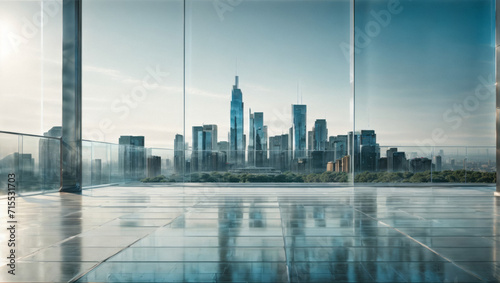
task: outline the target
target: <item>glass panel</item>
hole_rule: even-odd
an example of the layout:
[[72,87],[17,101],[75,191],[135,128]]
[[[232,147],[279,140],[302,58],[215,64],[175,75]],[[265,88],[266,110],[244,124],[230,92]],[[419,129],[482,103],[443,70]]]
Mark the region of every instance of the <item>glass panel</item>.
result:
[[[290,171],[297,175],[280,176],[277,180],[298,180],[313,172],[322,173],[326,171],[328,162],[336,162],[329,153],[330,141],[338,135],[345,135],[352,127],[349,120],[350,85],[349,80],[349,50],[350,2],[340,0],[312,1],[307,0],[293,1],[231,1],[227,3],[196,0],[186,0],[186,115],[185,142],[190,144],[187,157],[191,173],[190,180],[213,180],[267,181],[274,180],[274,176]],[[224,178],[212,172],[222,172]]]
[[[400,171],[410,177],[406,181],[415,182],[422,180],[420,171],[429,171],[425,178],[431,181],[431,171],[452,170],[457,182],[473,181],[465,177],[472,171],[492,171],[495,161],[486,150],[494,150],[495,140],[494,82],[495,66],[494,16],[495,12],[494,0],[437,1],[420,0],[410,1],[380,1],[360,0],[355,2],[355,27],[354,31],[355,49],[355,133],[350,140],[353,166],[356,173],[371,172],[371,178],[366,174],[355,179],[364,182],[373,179],[385,178],[385,171]],[[442,181],[438,175],[432,175],[432,181]]]
[[[47,138],[39,136],[31,136],[1,133],[0,136],[0,172],[5,178],[0,181],[0,184],[7,188],[7,178],[8,174],[15,174],[16,193],[24,194],[25,193],[34,193],[52,190],[59,189],[60,185],[60,141],[57,139]],[[3,190],[4,195],[7,190]]]
[[61,1],[52,0],[36,1],[14,1],[6,0],[0,2],[0,94],[0,104],[4,106],[0,123],[0,129],[6,131],[28,133],[41,135],[52,127],[61,125],[62,101],[62,10]]
[[87,187],[92,185],[92,161],[93,157],[92,148],[92,142],[87,141],[83,141],[82,144],[82,187]]
[[136,136],[145,137],[144,145],[150,147],[173,148],[175,134],[183,133],[183,0],[144,0],[138,1],[88,0],[83,2],[83,135],[84,139],[118,143],[121,136]]

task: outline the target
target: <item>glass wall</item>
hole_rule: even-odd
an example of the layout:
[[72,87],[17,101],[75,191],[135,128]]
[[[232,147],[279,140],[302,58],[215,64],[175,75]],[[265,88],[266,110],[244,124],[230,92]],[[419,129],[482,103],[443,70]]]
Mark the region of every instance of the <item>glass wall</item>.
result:
[[84,0],[82,4],[83,68],[82,94],[83,98],[83,139],[118,144],[121,136],[145,136],[144,142],[147,147],[173,148],[175,135],[183,133],[183,0],[143,0],[139,1],[121,0]]
[[[330,147],[329,136],[345,135],[351,129],[349,115],[349,102],[351,95],[349,81],[349,49],[350,2],[334,0],[322,1],[232,1],[225,3],[197,0],[187,0],[186,5],[186,140],[189,144],[187,159],[193,179],[212,180],[221,180],[219,174],[213,174],[208,178],[202,177],[211,172],[231,173],[242,180],[247,180],[247,175],[261,181],[274,181],[274,177],[286,172],[302,175],[314,172],[326,172],[326,157]],[[295,174],[292,179],[281,176],[277,180],[295,179]]]
[[[0,133],[0,174],[5,177],[0,179],[0,184],[3,188],[7,188],[8,174],[15,174],[16,194],[22,194],[59,189],[60,185],[60,140],[57,138],[50,138],[41,136],[21,135],[6,133]],[[3,189],[0,194],[3,195],[7,194],[7,190]]]
[[37,1],[22,1],[6,0],[0,2],[0,104],[3,108],[0,118],[0,130],[5,131],[43,135],[55,126],[61,126],[62,103],[62,1],[49,0]]
[[[495,143],[495,28],[495,10],[494,1],[487,0],[441,1],[416,0],[412,1],[381,1],[359,0],[355,2],[355,26],[354,31],[355,57],[355,128],[352,169],[356,175],[366,171],[379,174],[380,180],[388,178],[386,173],[397,172],[407,175],[406,182],[417,182],[424,181],[443,182],[442,175],[457,176],[454,182],[473,181],[465,175],[486,173],[489,177],[481,179],[490,183],[494,174],[487,174],[495,171],[494,147]],[[361,182],[370,181],[365,175],[354,179]],[[390,176],[396,181],[400,176]],[[432,175],[433,170],[441,173]],[[425,177],[419,176],[426,172]]]
[[[381,183],[410,182],[491,183],[495,181],[494,40],[494,0],[400,0],[242,1],[166,0],[83,0],[83,161],[83,186],[89,186],[141,180],[171,182],[276,182]],[[10,161],[17,170],[32,170],[35,178],[24,182],[40,182],[43,190],[56,187],[55,175],[46,174],[41,168],[51,166],[40,158],[41,141],[59,142],[61,134],[61,48],[61,1],[0,1],[0,101],[7,106],[0,122],[0,131],[35,135],[3,135],[0,145],[1,158],[14,154],[32,154],[33,167],[29,158]]]

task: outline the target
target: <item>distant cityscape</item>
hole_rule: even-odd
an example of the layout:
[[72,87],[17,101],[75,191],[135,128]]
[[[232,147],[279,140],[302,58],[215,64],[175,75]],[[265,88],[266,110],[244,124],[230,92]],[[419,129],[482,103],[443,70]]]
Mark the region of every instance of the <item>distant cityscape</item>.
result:
[[[399,151],[396,147],[384,148],[385,156],[381,156],[381,147],[377,142],[376,130],[362,130],[358,132],[349,132],[345,135],[328,136],[327,119],[316,119],[311,130],[307,131],[307,104],[291,104],[291,126],[286,134],[268,137],[268,127],[264,123],[264,112],[248,112],[248,144],[244,126],[244,110],[243,93],[239,86],[239,77],[235,76],[235,83],[232,87],[229,118],[230,128],[227,141],[218,141],[218,126],[214,124],[192,126],[191,148],[182,134],[177,134],[174,139],[174,149],[165,154],[158,154],[151,149],[145,148],[145,136],[120,136],[114,158],[112,153],[108,153],[109,158],[96,158],[93,153],[89,156],[84,155],[84,162],[87,169],[85,179],[92,184],[107,183],[117,180],[139,180],[146,177],[150,178],[162,175],[175,175],[182,176],[193,173],[212,172],[223,172],[276,175],[285,172],[291,172],[304,174],[329,172],[409,172],[414,173],[430,171],[456,170],[461,169],[485,172],[495,172],[495,163],[490,160],[488,149],[481,155],[481,159],[475,158],[468,159],[466,153],[446,154],[442,148],[430,156],[422,156],[416,152]],[[0,168],[12,168],[17,165],[19,172],[26,180],[39,178],[42,183],[56,185],[60,175],[60,142],[57,138],[62,135],[62,128],[56,125],[43,135],[48,138],[38,140],[38,168],[36,168],[34,155],[26,152],[15,152],[0,160]]]

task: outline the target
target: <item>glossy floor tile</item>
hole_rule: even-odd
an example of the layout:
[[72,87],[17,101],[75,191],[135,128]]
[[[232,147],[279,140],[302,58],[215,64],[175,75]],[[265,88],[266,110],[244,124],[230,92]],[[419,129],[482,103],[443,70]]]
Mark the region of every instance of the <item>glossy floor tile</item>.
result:
[[[16,218],[16,275],[9,275],[7,238],[11,236],[6,229],[0,230],[0,237],[5,244],[0,246],[0,282],[496,282],[500,281],[500,200],[493,196],[494,187],[338,187],[298,185],[206,185],[130,185],[85,189],[82,194],[53,193],[19,197]],[[1,212],[6,208],[6,199],[0,203]],[[0,215],[1,220],[6,223],[6,215]]]

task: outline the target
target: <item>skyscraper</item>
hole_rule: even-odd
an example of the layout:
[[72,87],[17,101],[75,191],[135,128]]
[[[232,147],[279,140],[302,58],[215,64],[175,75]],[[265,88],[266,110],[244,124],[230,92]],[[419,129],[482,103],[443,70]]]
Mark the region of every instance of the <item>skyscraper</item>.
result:
[[326,146],[328,137],[328,134],[327,123],[325,119],[318,119],[315,121],[314,130],[314,139],[313,150],[318,150],[322,151],[326,150]]
[[[59,185],[60,181],[60,144],[59,140],[46,138],[46,139],[41,138],[39,141],[39,170],[42,183],[51,186]],[[61,137],[62,133],[62,127],[58,126],[54,126],[49,131],[44,133],[44,136],[49,137]]]
[[376,142],[376,135],[374,130],[361,130],[360,143],[361,144],[360,151],[360,167],[361,171],[377,171],[378,165],[378,161],[380,157],[380,151],[379,146]]
[[407,162],[405,152],[398,152],[397,148],[390,148],[387,152],[387,172],[397,172],[406,171],[407,167]]
[[350,159],[350,163],[349,165],[353,168],[350,168],[350,173],[354,168],[354,172],[359,172],[360,166],[360,133],[358,132],[353,133],[352,131],[348,133],[348,155],[352,157]]
[[238,87],[239,79],[237,75],[235,78],[235,84],[232,90],[232,96],[230,114],[230,138],[229,140],[230,148],[229,152],[230,156],[230,162],[239,167],[244,166],[245,158],[245,147],[244,124],[244,119],[243,114],[244,106],[242,96],[242,91]]
[[203,158],[202,163],[203,171],[212,171],[216,170],[217,158],[217,125],[204,125],[203,128],[202,142],[203,146],[202,151],[203,149]]
[[339,135],[337,136],[332,136],[329,138],[330,150],[333,151],[333,157],[332,161],[336,161],[341,159],[345,156],[348,155],[347,142],[348,144],[348,136],[346,135]]
[[124,179],[130,179],[137,180],[145,177],[146,158],[144,146],[144,136],[120,136],[119,141],[119,153],[119,165],[124,175]]
[[256,166],[260,167],[264,166],[267,161],[267,126],[264,126],[263,112],[256,112],[252,114],[250,109],[249,139],[248,154],[248,164],[251,166]]
[[[184,138],[182,135],[178,134],[175,136],[174,145],[174,164],[175,172],[178,174],[184,174],[185,160],[184,142]],[[149,165],[153,166],[154,163],[156,167],[156,160],[153,160],[151,164]],[[153,172],[157,172],[155,171],[153,170]],[[148,162],[150,162],[149,159]],[[149,168],[148,171],[149,173]]]
[[201,170],[202,159],[203,139],[203,127],[201,126],[193,126],[192,129],[192,145],[191,162],[190,166],[192,172],[196,172]]
[[290,158],[289,157],[289,134],[284,134],[276,136],[269,138],[269,156],[270,166],[282,171],[290,170],[289,165]]
[[307,105],[292,105],[293,135],[293,143],[294,157],[295,159],[302,158],[306,157],[305,150],[306,152],[306,138],[307,132],[306,128],[307,116],[306,118],[307,112]]

